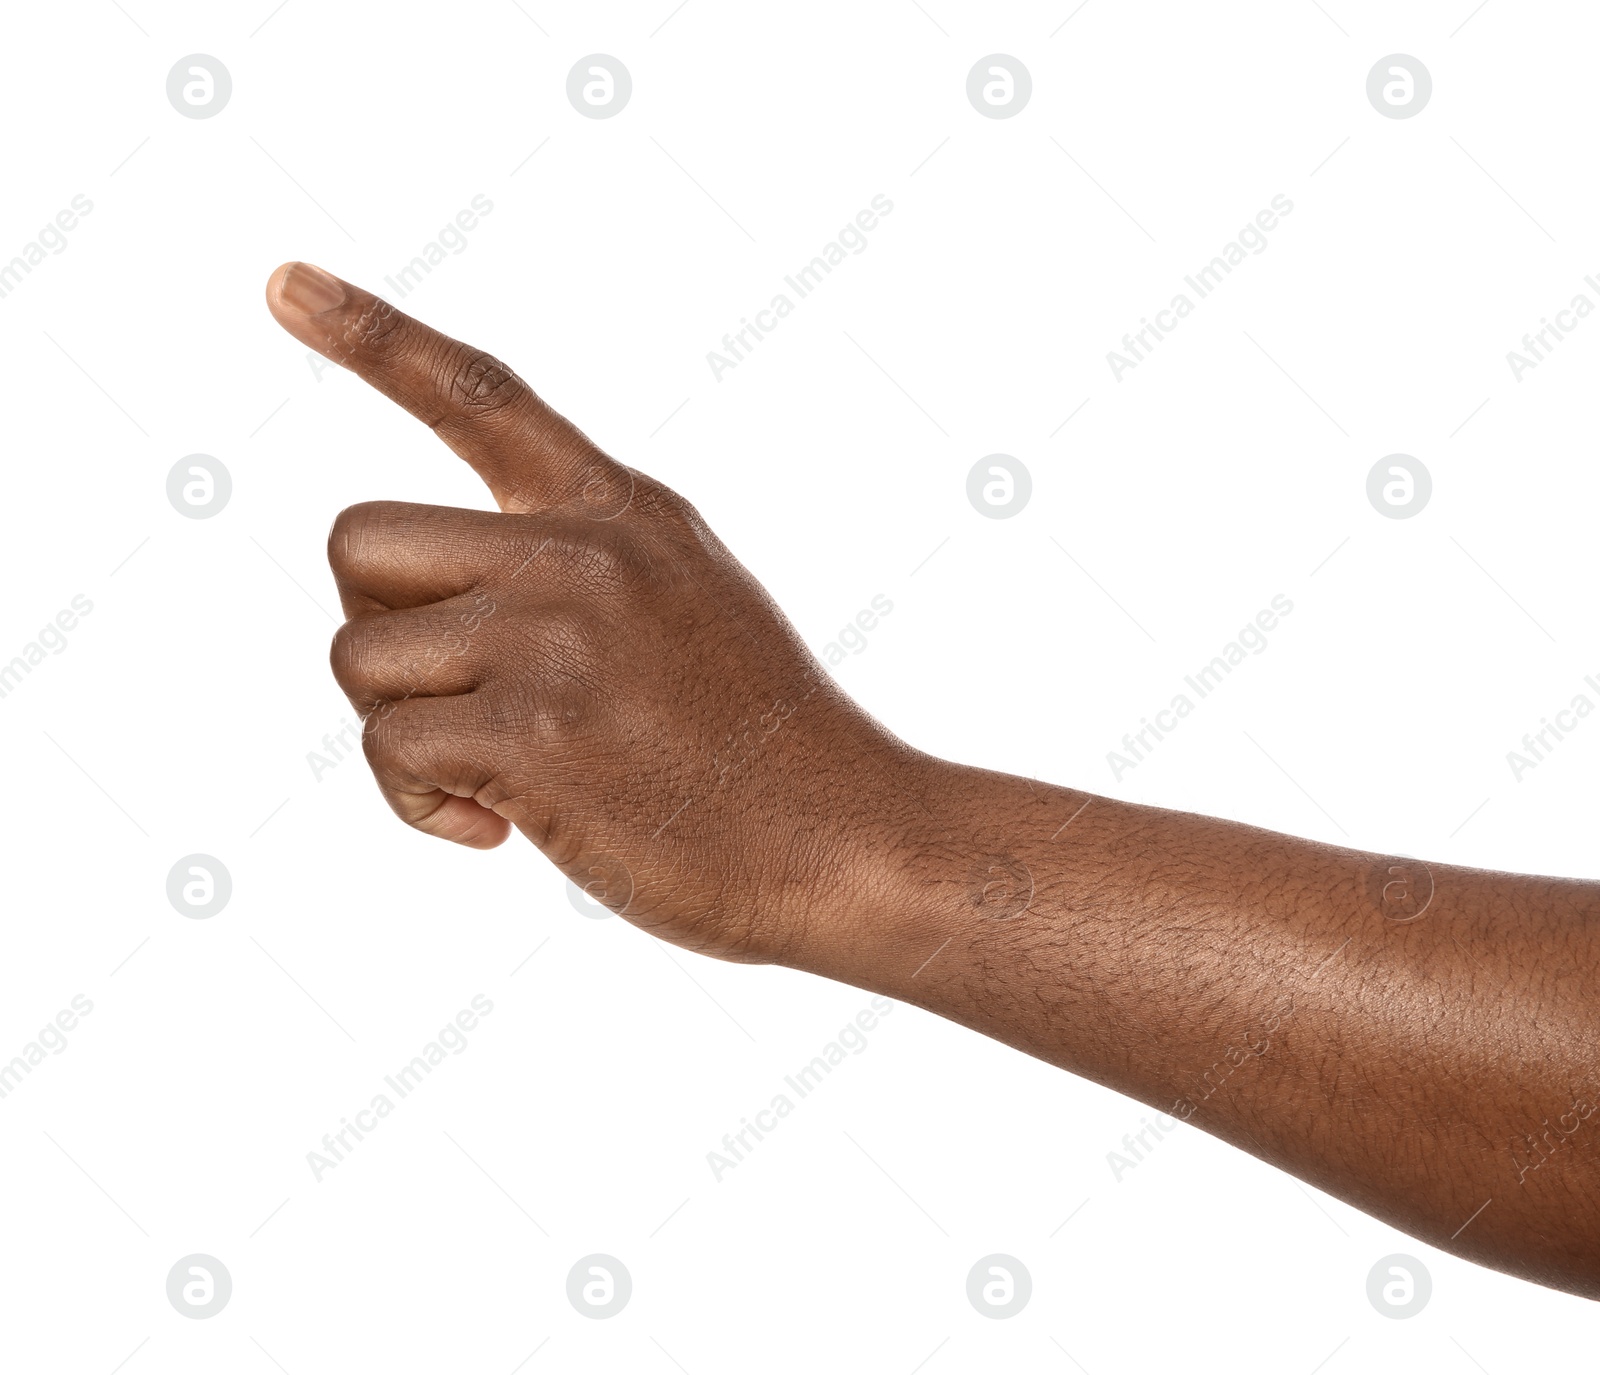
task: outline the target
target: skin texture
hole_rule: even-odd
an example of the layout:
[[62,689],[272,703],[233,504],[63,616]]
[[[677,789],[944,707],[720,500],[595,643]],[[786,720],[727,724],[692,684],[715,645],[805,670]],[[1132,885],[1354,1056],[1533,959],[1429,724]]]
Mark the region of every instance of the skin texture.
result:
[[1208,818],[1148,808],[938,760],[904,744],[841,693],[759,585],[674,491],[607,456],[498,361],[313,268],[289,263],[269,279],[267,305],[283,327],[422,419],[485,479],[500,514],[379,500],[340,513],[328,545],[347,620],[333,641],[333,672],[365,721],[364,749],[389,805],[417,830],[483,849],[519,830],[594,898],[657,936],[720,959],[787,964],[919,1005],[1201,1128],[1443,1249],[1539,1283],[1600,1298],[1600,1035],[1592,990],[1600,960],[1600,884],[1476,871],[1348,851]]

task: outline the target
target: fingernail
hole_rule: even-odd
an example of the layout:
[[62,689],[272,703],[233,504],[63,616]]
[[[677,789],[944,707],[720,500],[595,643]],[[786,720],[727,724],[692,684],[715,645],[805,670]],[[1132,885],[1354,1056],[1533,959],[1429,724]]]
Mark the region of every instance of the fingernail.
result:
[[320,314],[337,306],[345,300],[345,288],[339,280],[316,266],[305,263],[295,263],[289,267],[280,288],[280,297],[294,308],[308,315]]

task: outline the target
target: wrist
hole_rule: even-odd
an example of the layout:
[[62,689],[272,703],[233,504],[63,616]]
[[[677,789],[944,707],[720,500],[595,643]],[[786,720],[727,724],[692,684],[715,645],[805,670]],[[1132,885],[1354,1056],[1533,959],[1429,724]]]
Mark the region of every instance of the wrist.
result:
[[779,960],[786,965],[900,998],[932,985],[935,963],[953,964],[997,930],[1038,916],[1061,887],[1053,839],[1085,809],[1089,795],[954,763],[906,749],[869,820],[852,839],[827,882],[807,895],[806,910],[796,916],[793,940]]

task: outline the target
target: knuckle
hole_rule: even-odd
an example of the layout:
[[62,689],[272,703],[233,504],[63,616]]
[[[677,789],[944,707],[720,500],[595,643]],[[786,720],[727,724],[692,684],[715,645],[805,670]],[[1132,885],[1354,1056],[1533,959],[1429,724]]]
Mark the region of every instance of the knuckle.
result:
[[406,722],[394,704],[379,704],[369,716],[363,738],[363,749],[370,767],[380,781],[408,780],[419,776],[425,754],[425,741],[418,733],[415,722]]
[[592,664],[595,657],[595,637],[591,616],[577,611],[552,609],[545,616],[538,634],[538,649],[540,661],[550,666],[548,677],[552,682],[559,675],[570,674]]
[[362,680],[362,667],[366,658],[365,632],[358,621],[347,621],[336,630],[332,639],[329,657],[333,676],[340,687],[348,693],[357,688]]
[[564,549],[565,579],[589,592],[628,595],[638,595],[653,588],[660,579],[660,563],[642,541],[626,531],[588,531],[567,541]]
[[339,512],[330,529],[328,541],[328,560],[336,576],[342,578],[352,575],[360,564],[363,551],[393,520],[395,502],[371,501],[348,506]]
[[402,774],[403,742],[395,721],[395,712],[389,704],[380,704],[367,718],[362,739],[363,752],[374,775],[381,780]]
[[637,499],[640,509],[645,513],[669,524],[698,534],[707,528],[697,509],[685,498],[675,490],[658,481],[650,480],[641,483]]
[[447,365],[449,369],[448,394],[451,400],[462,412],[475,416],[492,414],[520,401],[526,393],[526,384],[510,369],[492,355],[480,350],[466,348]]

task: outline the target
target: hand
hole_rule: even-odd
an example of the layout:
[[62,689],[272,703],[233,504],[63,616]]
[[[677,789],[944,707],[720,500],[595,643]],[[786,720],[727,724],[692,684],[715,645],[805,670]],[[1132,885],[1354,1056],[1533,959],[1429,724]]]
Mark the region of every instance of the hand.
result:
[[829,679],[769,597],[678,494],[608,457],[494,357],[449,338],[317,268],[295,262],[274,272],[266,293],[271,313],[294,337],[352,370],[429,426],[487,482],[501,514],[380,500],[343,510],[330,532],[329,555],[347,618],[332,644],[333,673],[365,721],[364,750],[383,793],[400,818],[423,832],[482,849],[502,843],[514,825],[594,899],[662,937],[726,959],[778,960],[799,938],[808,913],[847,909],[875,885],[884,821],[924,760],[863,713]]
[[267,295],[274,314],[298,338],[345,364],[431,425],[491,486],[502,515],[390,502],[357,506],[338,517],[329,548],[348,617],[334,644],[335,673],[366,720],[366,753],[391,804],[414,827],[473,846],[497,845],[515,824],[597,899],[665,938],[729,959],[782,961],[926,1007],[1157,1108],[1156,1133],[1195,1124],[1439,1246],[1537,1281],[1600,1299],[1600,1181],[1593,1068],[1600,1046],[1592,989],[1600,974],[1600,885],[1398,861],[932,760],[899,743],[839,693],[759,587],[679,496],[601,453],[498,362],[311,268],[296,264],[275,273]]

